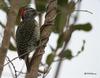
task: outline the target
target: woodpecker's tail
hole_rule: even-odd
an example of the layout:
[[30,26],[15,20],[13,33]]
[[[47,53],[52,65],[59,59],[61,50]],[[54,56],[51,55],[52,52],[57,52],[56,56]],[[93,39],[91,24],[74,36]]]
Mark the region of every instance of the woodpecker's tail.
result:
[[27,70],[28,73],[30,70],[30,63],[28,55],[26,55],[25,57],[25,61]]

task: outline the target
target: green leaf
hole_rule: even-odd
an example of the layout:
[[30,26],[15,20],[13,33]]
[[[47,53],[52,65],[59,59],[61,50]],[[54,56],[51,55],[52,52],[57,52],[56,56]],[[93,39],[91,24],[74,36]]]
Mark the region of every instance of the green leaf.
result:
[[57,33],[61,33],[63,31],[65,24],[66,26],[67,14],[67,10],[66,5],[67,7],[68,0],[58,0],[57,7],[57,15],[55,19],[55,25],[53,27],[53,32]]
[[74,25],[73,28],[75,30],[82,30],[88,32],[91,30],[92,30],[92,25],[89,23],[85,23],[87,24],[82,24]]
[[50,53],[47,57],[46,62],[48,65],[49,67],[51,65],[54,59],[54,54]]
[[72,51],[70,49],[66,49],[68,50],[64,51],[64,57],[69,60],[71,60],[73,58]]
[[46,11],[46,8],[47,0],[35,0],[35,4],[37,11],[42,13]]
[[16,47],[10,42],[9,49],[15,51],[16,51]]

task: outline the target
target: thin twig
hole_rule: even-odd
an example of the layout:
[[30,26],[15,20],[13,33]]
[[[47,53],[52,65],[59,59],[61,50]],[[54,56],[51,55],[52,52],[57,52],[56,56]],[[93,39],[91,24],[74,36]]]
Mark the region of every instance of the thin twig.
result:
[[75,10],[73,11],[85,12],[92,14],[93,14],[93,13],[87,10]]
[[17,76],[19,76],[21,74],[26,74],[26,72],[19,71],[15,71],[19,73]]
[[[79,11],[77,11],[75,16],[74,19],[73,24],[75,24],[77,22],[79,14]],[[80,10],[81,6],[81,0],[78,0],[77,3],[78,3],[77,8],[77,10]]]
[[11,60],[10,60],[8,56],[6,56],[8,60],[11,64],[14,70],[15,74],[15,78],[17,78],[17,72],[15,67]]
[[21,75],[19,74],[27,74],[23,72],[22,71],[25,65],[23,63],[23,65],[20,71],[17,71],[18,73],[17,77]]
[[1,23],[3,22],[0,21],[0,24],[2,28],[5,28],[5,25]]
[[28,54],[29,53],[31,52],[27,52],[19,56],[14,58],[2,66],[3,67],[10,63],[10,61],[12,61],[16,60],[16,59]]
[[45,78],[49,72],[51,68],[49,66],[47,69],[46,67],[43,71],[39,70],[39,72],[43,74],[43,77],[41,78]]
[[15,76],[11,67],[9,63],[8,65],[10,70],[13,78],[15,77]]
[[77,57],[81,52],[83,52],[85,44],[85,40],[83,40],[83,44],[80,51],[78,51],[78,53],[73,57]]
[[45,78],[47,76],[51,69],[51,67],[49,67],[46,72],[45,74]]
[[[44,71],[43,76],[42,78],[45,78],[45,73]],[[45,69],[44,70],[45,72]]]

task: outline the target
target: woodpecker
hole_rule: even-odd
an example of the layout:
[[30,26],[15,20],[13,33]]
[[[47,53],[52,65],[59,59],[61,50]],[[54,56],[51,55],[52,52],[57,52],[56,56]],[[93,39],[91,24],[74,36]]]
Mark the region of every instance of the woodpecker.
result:
[[19,15],[21,16],[22,20],[19,25],[16,31],[16,40],[17,50],[19,58],[25,60],[26,64],[27,70],[29,70],[29,57],[28,57],[30,52],[33,52],[31,51],[35,50],[39,43],[40,37],[40,27],[38,25],[37,20],[36,22],[35,18],[38,14],[38,13],[35,9],[28,7],[22,7],[19,11]]

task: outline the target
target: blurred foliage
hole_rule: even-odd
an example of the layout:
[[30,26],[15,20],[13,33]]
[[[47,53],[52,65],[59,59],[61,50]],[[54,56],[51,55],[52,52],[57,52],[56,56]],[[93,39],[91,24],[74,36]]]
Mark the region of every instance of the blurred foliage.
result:
[[49,67],[52,63],[54,59],[54,55],[55,54],[51,53],[47,56],[46,63]]
[[62,33],[64,29],[64,28],[66,25],[67,18],[70,14],[74,12],[75,8],[75,2],[73,1],[68,2],[68,0],[58,0],[57,13],[56,19],[55,20],[55,24],[53,30],[53,32],[58,33]]
[[67,11],[66,7],[68,4],[68,0],[58,0],[57,7],[57,15],[55,20],[55,24],[53,30],[53,32],[58,33],[62,32],[65,25],[66,25],[67,15]]
[[[78,17],[78,15],[76,15],[77,19],[76,17],[75,19],[73,18],[75,21],[75,22],[71,24],[69,22],[71,21],[67,19],[69,19],[73,17],[70,16],[73,14],[76,9],[76,4],[73,0],[67,1],[69,0],[58,0],[57,7],[57,15],[55,21],[54,27],[53,28],[53,32],[58,34],[59,35],[57,41],[57,46],[55,50],[51,45],[50,47],[53,52],[55,52],[54,54],[56,55],[52,55],[52,52],[51,54],[47,56],[46,63],[50,65],[53,63],[54,57],[60,56],[58,57],[63,58],[65,58],[69,60],[70,60],[74,57],[76,57],[72,55],[72,51],[71,49],[67,49],[65,48],[64,50],[60,51],[60,52],[58,55],[59,49],[63,49],[65,45],[65,47],[66,47],[65,43],[66,44],[67,41],[67,45],[74,31],[81,30],[87,32],[91,31],[92,29],[92,25],[89,23],[79,24],[75,24],[78,18]],[[80,51],[78,51],[76,56],[77,56],[83,51],[84,51],[85,44],[85,40],[83,40],[83,44]],[[75,13],[77,14],[78,14],[79,13]],[[67,24],[68,23],[70,24]]]
[[26,6],[32,1],[30,0],[15,0],[19,6],[20,7]]
[[65,40],[66,34],[67,36],[66,32],[62,32],[61,35],[60,33],[57,41],[57,49],[62,47]]
[[46,11],[47,0],[35,0],[35,4],[36,8],[37,11],[43,13]]
[[[51,31],[59,35],[58,39],[57,40],[57,46],[55,50],[51,45],[50,47],[52,51],[52,52],[56,52],[54,53],[52,53],[48,54],[46,61],[46,63],[49,67],[53,62],[55,57],[59,56],[61,59],[62,57],[60,57],[61,56],[57,54],[58,50],[63,48],[66,41],[67,39],[68,41],[68,37],[71,37],[72,33],[77,30],[82,30],[86,32],[90,32],[88,31],[92,30],[92,25],[90,23],[78,24],[68,24],[68,26],[66,26],[69,21],[68,22],[68,18],[71,18],[71,16],[74,12],[76,8],[76,2],[75,4],[74,0],[58,0],[57,5],[57,14],[53,28],[53,31]],[[35,0],[35,2],[36,10],[42,14],[45,13],[47,8],[46,9],[47,5],[47,0]],[[29,5],[31,0],[8,0],[10,4],[15,3],[18,5],[17,8],[20,8],[28,5],[28,3]],[[72,54],[72,50],[68,49],[65,48],[65,49],[62,55],[63,55],[63,59],[64,58],[69,59],[67,60],[71,60],[74,56]],[[9,8],[5,2],[3,1],[5,0],[0,0],[0,9],[5,10],[3,11],[7,12]],[[12,43],[11,41],[10,44],[9,49],[15,51],[16,51],[16,48]],[[18,25],[19,24],[21,19],[19,14],[18,13],[16,21],[16,25]],[[79,50],[76,56],[80,54],[84,49],[85,39],[83,42],[83,47],[82,45],[80,52]],[[72,30],[72,32],[68,33],[70,32],[66,30]],[[60,52],[59,54],[61,54]]]
[[1,0],[0,3],[0,9],[1,9],[6,12],[8,11],[8,7],[6,3],[5,4],[4,0]]
[[16,47],[11,43],[13,42],[10,42],[9,49],[13,51],[16,51]]
[[[15,7],[16,9],[21,7],[26,6],[32,1],[30,0],[12,0],[14,1],[10,0],[6,0],[8,1],[2,0],[0,2],[0,9],[1,9],[7,12],[7,11],[9,8],[9,7],[13,5],[14,7],[14,5],[18,5],[19,6]],[[8,6],[9,3],[10,6]]]
[[92,29],[92,25],[89,23],[84,23],[86,24],[81,24],[73,25],[73,27],[72,27],[74,31],[78,30],[82,30],[86,32],[93,30]]
[[73,52],[69,49],[65,50],[63,54],[65,56],[62,56],[69,60],[71,60],[73,56],[72,53]]
[[17,8],[22,8],[20,7],[26,6],[30,4],[31,0],[15,0],[11,1],[13,0],[8,0],[10,4],[11,5],[15,4],[18,5]]

